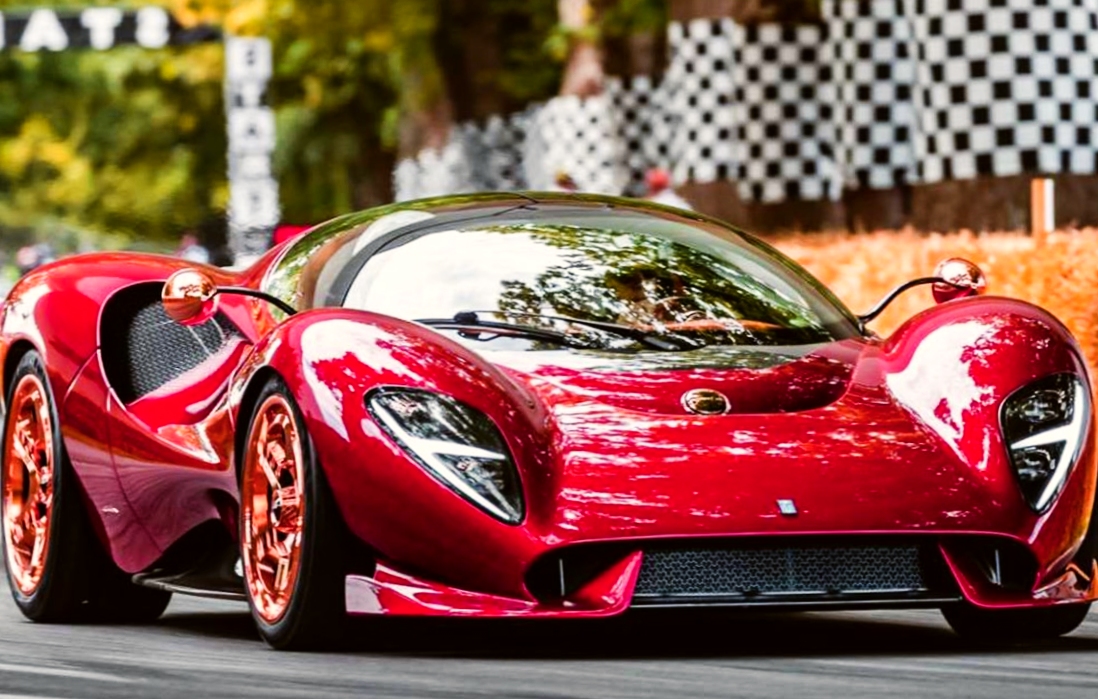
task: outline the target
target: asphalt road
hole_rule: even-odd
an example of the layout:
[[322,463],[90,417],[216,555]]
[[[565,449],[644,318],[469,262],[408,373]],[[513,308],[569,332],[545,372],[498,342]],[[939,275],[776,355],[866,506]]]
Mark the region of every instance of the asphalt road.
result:
[[11,697],[322,697],[335,696],[452,698],[497,696],[518,699],[641,697],[681,699],[688,697],[941,697],[1085,697],[1098,690],[1098,612],[1076,633],[1052,644],[996,650],[965,644],[951,633],[935,611],[738,616],[707,614],[649,616],[603,623],[560,623],[386,620],[355,629],[362,641],[349,651],[319,654],[282,653],[269,650],[256,637],[243,605],[177,597],[160,623],[145,627],[51,626],[25,623],[4,591],[0,604],[0,699]]

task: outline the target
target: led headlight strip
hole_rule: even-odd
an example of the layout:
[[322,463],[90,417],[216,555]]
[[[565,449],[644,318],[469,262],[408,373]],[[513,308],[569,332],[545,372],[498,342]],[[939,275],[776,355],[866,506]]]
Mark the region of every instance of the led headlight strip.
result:
[[375,391],[366,399],[370,412],[392,438],[435,478],[489,514],[509,524],[517,524],[522,520],[524,507],[520,480],[510,454],[497,428],[486,415],[447,396],[417,389],[384,388]]
[[1073,374],[1062,373],[1042,378],[1018,390],[1004,401],[1001,417],[1002,427],[1023,495],[1031,507],[1039,513],[1045,511],[1059,493],[1081,451],[1090,415],[1089,397],[1082,381]]

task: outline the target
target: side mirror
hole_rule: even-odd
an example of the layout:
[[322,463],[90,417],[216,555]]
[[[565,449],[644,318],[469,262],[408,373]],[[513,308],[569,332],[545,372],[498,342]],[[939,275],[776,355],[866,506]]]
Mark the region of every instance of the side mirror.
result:
[[868,313],[857,316],[862,328],[882,313],[892,301],[905,291],[914,287],[928,284],[932,285],[932,291],[935,301],[940,304],[950,300],[985,294],[987,285],[985,276],[978,266],[967,260],[960,258],[950,258],[938,264],[932,277],[916,278],[893,289],[874,307]]
[[217,286],[212,278],[200,270],[185,267],[173,273],[164,284],[161,298],[163,307],[169,318],[178,323],[185,325],[199,324],[209,319],[216,311],[215,298],[218,292]]
[[980,268],[972,262],[962,258],[951,258],[938,263],[933,275],[941,280],[933,283],[932,291],[935,301],[940,304],[953,299],[979,295],[986,293],[987,286],[986,277]]
[[208,321],[217,311],[216,297],[221,294],[232,294],[259,299],[271,304],[288,316],[294,315],[296,310],[284,301],[263,291],[242,287],[218,286],[211,276],[200,270],[192,268],[186,268],[175,271],[165,282],[161,297],[163,308],[170,319],[183,325],[196,325]]

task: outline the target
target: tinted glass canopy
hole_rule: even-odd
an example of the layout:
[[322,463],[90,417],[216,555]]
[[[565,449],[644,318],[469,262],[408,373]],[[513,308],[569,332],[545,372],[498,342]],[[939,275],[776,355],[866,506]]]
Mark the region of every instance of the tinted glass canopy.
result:
[[[768,246],[711,219],[618,199],[586,197],[581,200],[557,198],[505,200],[448,211],[397,209],[336,232],[326,228],[298,243],[278,264],[285,268],[307,250],[306,261],[299,265],[291,302],[299,308],[338,306],[371,311],[410,320],[445,320],[473,312],[478,320],[565,332],[581,346],[603,349],[639,349],[639,344],[624,335],[569,322],[563,318],[609,323],[665,336],[689,338],[688,346],[812,344],[859,336],[856,320],[828,291],[796,264]],[[480,332],[450,328],[456,338],[482,349],[547,349],[545,339],[526,337],[520,332]],[[280,279],[277,268],[270,278]]]

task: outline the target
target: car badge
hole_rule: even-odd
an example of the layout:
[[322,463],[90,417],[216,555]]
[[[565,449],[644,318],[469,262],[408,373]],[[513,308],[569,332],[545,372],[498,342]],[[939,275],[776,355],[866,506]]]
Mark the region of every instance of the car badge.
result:
[[681,399],[681,403],[684,409],[693,414],[706,415],[717,415],[727,413],[731,407],[728,398],[723,394],[717,391],[709,389],[694,389],[684,393]]
[[789,499],[778,499],[777,503],[780,513],[784,516],[795,516],[799,513],[793,500]]

